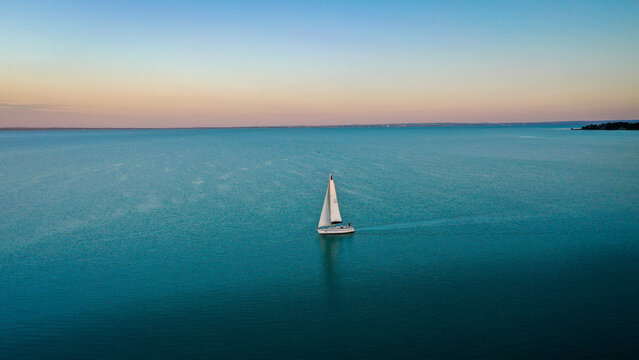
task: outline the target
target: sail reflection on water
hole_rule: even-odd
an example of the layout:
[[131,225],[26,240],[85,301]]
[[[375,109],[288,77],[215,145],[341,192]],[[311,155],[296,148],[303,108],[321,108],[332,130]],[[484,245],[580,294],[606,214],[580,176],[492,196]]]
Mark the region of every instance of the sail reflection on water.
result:
[[327,289],[327,295],[330,302],[336,305],[339,301],[339,287],[338,260],[339,242],[342,241],[338,238],[328,238],[324,236],[319,236],[319,240],[322,252],[324,272],[325,272],[325,281]]

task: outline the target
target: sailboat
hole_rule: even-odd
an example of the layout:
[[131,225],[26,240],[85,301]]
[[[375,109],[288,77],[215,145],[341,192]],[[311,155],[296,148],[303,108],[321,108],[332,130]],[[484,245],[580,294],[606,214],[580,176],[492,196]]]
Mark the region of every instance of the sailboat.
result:
[[338,225],[342,223],[341,215],[340,214],[334,182],[331,174],[329,177],[329,184],[327,188],[322,211],[317,229],[318,233],[324,235],[341,234],[354,233],[354,229],[348,222],[348,226]]

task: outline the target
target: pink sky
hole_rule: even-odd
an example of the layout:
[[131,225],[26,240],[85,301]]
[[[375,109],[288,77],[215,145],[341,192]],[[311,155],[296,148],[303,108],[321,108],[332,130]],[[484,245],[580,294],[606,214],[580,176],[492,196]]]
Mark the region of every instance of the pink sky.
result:
[[0,5],[0,127],[169,127],[368,124],[378,123],[583,121],[639,118],[639,37],[638,6],[636,2],[541,3],[421,2],[346,4],[335,2],[314,5],[267,2],[249,5],[237,2],[160,6],[155,3],[87,3],[81,6],[73,2],[38,3],[6,2]]

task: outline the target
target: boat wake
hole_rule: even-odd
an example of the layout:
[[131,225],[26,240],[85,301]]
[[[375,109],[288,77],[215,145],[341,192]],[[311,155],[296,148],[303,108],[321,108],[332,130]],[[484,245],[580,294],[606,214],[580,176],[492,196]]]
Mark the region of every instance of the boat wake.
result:
[[488,224],[522,221],[533,219],[534,216],[522,215],[516,216],[482,216],[462,217],[452,218],[436,219],[402,223],[389,224],[374,226],[362,227],[358,227],[357,230],[359,232],[393,230],[409,229],[426,227],[430,227],[452,225]]

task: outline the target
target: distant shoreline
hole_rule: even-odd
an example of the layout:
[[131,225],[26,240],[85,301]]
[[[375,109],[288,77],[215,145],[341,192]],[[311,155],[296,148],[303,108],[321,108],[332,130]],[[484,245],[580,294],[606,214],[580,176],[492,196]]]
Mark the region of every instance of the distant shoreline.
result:
[[307,128],[379,128],[434,127],[476,127],[501,126],[505,127],[512,126],[558,125],[562,125],[601,124],[620,121],[634,123],[639,121],[639,119],[635,120],[610,120],[588,121],[568,121],[546,122],[516,122],[508,123],[504,122],[494,123],[399,123],[377,124],[356,124],[334,125],[301,125],[279,126],[233,126],[225,127],[221,126],[201,127],[97,127],[6,127],[0,128],[0,131],[69,131],[73,130],[77,131],[112,130],[176,130],[221,129],[260,129]]
[[614,131],[635,130],[639,130],[639,123],[633,122],[623,121],[625,122],[612,122],[593,124],[586,125],[579,128],[573,128],[570,130],[583,130],[588,131],[595,130]]

